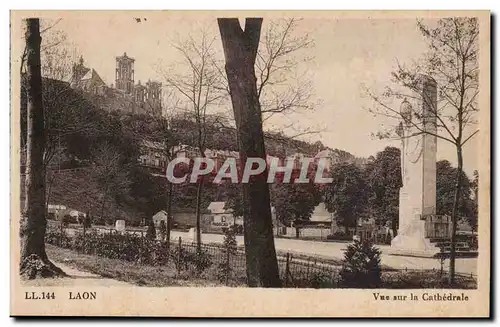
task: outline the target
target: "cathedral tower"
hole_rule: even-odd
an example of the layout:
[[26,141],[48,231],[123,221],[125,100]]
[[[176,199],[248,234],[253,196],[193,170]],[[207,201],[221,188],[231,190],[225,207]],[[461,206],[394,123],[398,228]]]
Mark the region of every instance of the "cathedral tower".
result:
[[148,104],[149,109],[153,115],[157,116],[161,116],[161,110],[162,112],[161,103],[161,90],[162,84],[158,82],[154,81],[148,81],[146,84],[147,91],[146,100]]
[[127,56],[126,51],[122,56],[116,57],[116,73],[115,77],[116,83],[116,88],[128,94],[132,93],[134,86],[134,65],[135,59]]

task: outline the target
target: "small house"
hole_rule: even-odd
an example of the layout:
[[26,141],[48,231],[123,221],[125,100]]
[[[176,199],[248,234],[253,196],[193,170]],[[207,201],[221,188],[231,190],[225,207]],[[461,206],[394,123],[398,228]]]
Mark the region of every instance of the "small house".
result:
[[156,227],[159,227],[160,225],[160,221],[164,221],[165,225],[167,224],[168,215],[166,211],[162,210],[158,212],[153,216],[153,222]]

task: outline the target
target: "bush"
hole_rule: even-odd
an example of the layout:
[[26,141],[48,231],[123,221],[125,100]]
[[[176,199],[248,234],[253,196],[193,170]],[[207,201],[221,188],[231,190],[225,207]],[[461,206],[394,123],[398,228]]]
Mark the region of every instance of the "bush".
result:
[[141,220],[137,219],[133,219],[131,220],[127,220],[127,225],[131,227],[140,227],[141,225]]
[[89,214],[87,214],[83,219],[83,226],[86,228],[90,228],[92,224],[92,220]]
[[327,240],[337,240],[348,241],[352,241],[353,239],[353,237],[352,236],[341,231],[337,231],[333,234],[331,234],[327,236]]
[[243,225],[238,225],[239,224],[231,226],[233,227],[236,235],[243,235],[244,231]]
[[189,261],[188,257],[191,255],[185,248],[176,246],[172,246],[170,253],[171,258],[173,262],[178,273],[178,275],[181,271],[189,269],[188,268],[188,261]]
[[166,230],[166,225],[164,220],[160,220],[159,231],[160,235],[160,239],[163,241],[165,240],[166,236],[167,228]]
[[148,225],[148,228],[146,234],[146,238],[150,240],[155,240],[156,238],[156,229],[153,221],[151,220]]
[[467,241],[468,244],[470,249],[473,250],[478,250],[478,239],[477,235],[472,235],[474,236],[469,237]]
[[345,251],[342,268],[340,274],[341,286],[355,288],[375,288],[380,286],[381,282],[381,269],[380,260],[381,252],[378,248],[374,247],[372,243],[368,241],[354,241],[353,244],[348,245],[347,250]]
[[171,249],[170,254],[172,262],[173,262],[179,275],[183,271],[194,271],[198,275],[199,275],[212,266],[212,257],[206,250],[202,249],[199,251],[192,249],[195,251],[190,251],[185,248],[181,246],[180,248],[177,246],[171,245]]
[[58,228],[48,228],[46,231],[45,238],[45,242],[52,245],[58,246],[64,248],[72,248],[73,244],[72,239],[67,236],[64,232],[62,234],[60,229]]
[[309,281],[310,287],[315,288],[333,288],[334,286],[330,278],[326,273],[320,272],[315,272]]
[[478,249],[478,239],[477,235],[469,235],[457,234],[456,237],[456,241],[459,242],[466,242],[471,250],[473,250],[473,251]]
[[201,249],[202,250],[198,251],[191,257],[190,258],[194,267],[196,270],[197,274],[200,274],[210,267],[212,264],[212,258],[208,251]]
[[65,215],[64,217],[63,215],[62,221],[63,227],[67,227],[70,223],[76,222],[73,217],[69,215]]
[[104,219],[100,217],[94,217],[92,221],[93,224],[96,225],[101,226],[105,226],[105,223],[106,225],[105,219]]
[[233,274],[233,270],[230,263],[231,255],[235,255],[237,251],[237,244],[235,235],[237,230],[235,227],[231,226],[231,227],[224,229],[224,234],[225,234],[223,243],[223,247],[225,255],[225,260],[218,264],[216,276],[219,281],[223,282],[227,280],[231,279],[231,275]]

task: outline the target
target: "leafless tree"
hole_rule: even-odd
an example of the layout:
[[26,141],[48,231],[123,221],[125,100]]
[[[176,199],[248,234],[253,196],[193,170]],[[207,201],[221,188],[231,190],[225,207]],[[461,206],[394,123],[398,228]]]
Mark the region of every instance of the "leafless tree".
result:
[[[72,46],[66,34],[56,27],[62,19],[51,20],[45,19],[40,21],[40,32],[43,37],[40,47],[42,83],[42,98],[44,110],[46,134],[46,141],[44,155],[44,171],[46,175],[47,194],[46,199],[47,205],[50,198],[54,174],[50,174],[48,170],[55,158],[60,159],[64,152],[63,139],[70,134],[90,128],[92,124],[90,119],[85,119],[85,110],[90,105],[83,97],[77,96],[75,91],[68,85],[72,74],[72,67],[75,61],[76,52]],[[25,68],[26,50],[22,53],[21,75],[26,77]],[[25,157],[26,141],[23,134],[21,137],[22,153]],[[22,91],[26,93],[24,77]]]
[[[72,72],[72,65],[75,61],[76,57],[76,50],[70,43],[67,34],[61,30],[57,29],[57,26],[62,19],[51,20],[49,19],[43,19],[40,23],[41,34],[43,37],[40,49],[42,77],[52,79],[69,82]],[[26,60],[26,48],[21,55],[21,63],[20,67],[22,76],[26,68],[25,64]]]
[[[192,143],[196,144],[200,156],[205,157],[207,130],[207,118],[210,114],[218,105],[222,103],[227,96],[222,83],[222,77],[217,66],[217,61],[213,46],[216,39],[210,36],[204,31],[199,34],[199,39],[189,34],[185,39],[173,45],[181,57],[180,62],[176,62],[174,67],[169,70],[162,70],[162,74],[166,83],[166,87],[175,92],[180,102],[180,106],[184,109],[186,114],[195,122],[196,130],[196,140]],[[196,213],[196,233],[197,249],[201,251],[201,201],[204,181],[202,176],[198,181],[197,190]]]
[[307,110],[313,110],[316,104],[313,100],[313,93],[312,82],[306,74],[298,71],[300,61],[309,62],[312,58],[305,55],[303,51],[309,49],[315,44],[308,34],[296,34],[297,25],[301,21],[294,18],[289,19],[270,20],[267,29],[265,29],[259,45],[255,66],[257,81],[257,93],[261,104],[264,121],[276,114]]
[[109,144],[103,143],[97,150],[94,155],[93,161],[95,165],[92,172],[92,176],[103,188],[101,207],[100,214],[101,219],[103,218],[106,204],[111,195],[122,194],[126,194],[130,186],[130,180],[128,176],[128,171],[124,165],[122,165],[122,155],[116,148]]
[[[255,63],[255,68],[257,84],[257,93],[261,106],[264,129],[268,131],[278,130],[286,130],[289,138],[298,138],[302,136],[320,133],[319,129],[315,127],[304,128],[290,117],[290,113],[301,113],[313,111],[322,102],[315,97],[313,83],[307,71],[301,68],[301,64],[307,63],[314,59],[310,54],[310,49],[314,47],[313,39],[306,33],[298,33],[297,29],[301,20],[296,18],[284,18],[276,20],[269,20],[266,28],[263,29]],[[279,117],[280,121],[279,126],[273,125],[272,117]],[[229,91],[227,87],[227,77],[221,68],[225,81],[225,88]],[[287,119],[290,123],[282,123]]]
[[[177,137],[180,132],[173,126],[173,122],[176,118],[175,110],[179,105],[179,101],[172,92],[168,92],[165,97],[163,112],[161,116],[148,115],[142,118],[145,120],[133,122],[133,126],[131,126],[131,131],[138,142],[142,142],[145,147],[148,144],[155,146],[157,151],[164,160],[165,164],[176,158],[179,152],[183,150]],[[166,177],[167,192],[166,196],[167,200],[167,216],[166,233],[165,237],[167,241],[167,246],[169,246],[173,216],[172,216],[174,184]]]
[[[478,109],[477,98],[479,91],[479,68],[478,63],[479,47],[478,43],[479,27],[477,18],[456,17],[452,18],[439,19],[436,27],[429,27],[421,21],[417,22],[418,27],[426,40],[429,48],[423,59],[408,66],[400,64],[392,74],[396,87],[388,87],[380,96],[371,91],[367,92],[376,105],[371,112],[381,115],[410,123],[417,132],[407,137],[412,137],[427,133],[453,145],[456,150],[458,166],[452,214],[452,226],[449,283],[454,283],[455,277],[456,235],[458,206],[461,190],[461,179],[463,167],[463,146],[479,132],[476,121]],[[415,111],[413,120],[405,119],[399,110],[391,106],[391,101],[404,98],[410,99],[417,98],[425,100],[433,117],[437,122],[435,132],[424,129],[424,118],[421,112]],[[437,84],[437,105],[425,97],[425,92],[421,89],[419,77],[420,73],[431,76]],[[385,133],[381,136],[390,136],[390,133]]]
[[27,154],[25,186],[25,203],[21,223],[21,260],[20,273],[28,278],[45,277],[51,277],[57,275],[64,275],[63,271],[57,267],[48,259],[45,249],[45,234],[47,222],[45,212],[45,178],[43,166],[43,158],[45,143],[44,111],[42,100],[42,85],[40,55],[40,48],[41,40],[39,18],[26,19],[26,30],[25,34],[26,44],[26,62],[27,126]]
[[[245,163],[248,158],[266,158],[262,120],[262,115],[255,75],[255,65],[261,32],[262,18],[246,18],[244,31],[240,26],[238,19],[220,18],[218,21],[226,63],[225,67],[238,134],[239,149],[241,162]],[[248,285],[252,287],[281,287],[273,235],[269,188],[264,178],[257,178],[243,185],[244,234]]]

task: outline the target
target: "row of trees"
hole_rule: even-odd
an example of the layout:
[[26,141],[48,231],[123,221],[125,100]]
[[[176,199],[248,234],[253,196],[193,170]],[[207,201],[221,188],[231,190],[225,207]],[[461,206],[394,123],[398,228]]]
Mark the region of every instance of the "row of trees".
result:
[[[286,226],[302,221],[309,220],[315,207],[323,200],[328,211],[335,214],[337,225],[346,228],[355,228],[359,219],[365,219],[374,218],[377,226],[386,226],[387,221],[397,235],[399,212],[399,192],[401,185],[400,149],[392,147],[387,147],[363,165],[350,161],[341,162],[332,166],[330,175],[333,179],[332,184],[274,184],[270,186],[271,198],[271,205],[275,208],[277,219]],[[437,205],[436,212],[440,215],[451,215],[453,210],[453,194],[455,186],[453,177],[458,169],[452,166],[450,162],[443,160],[437,163]],[[477,227],[477,197],[475,193],[477,189],[477,172],[472,180],[462,171],[462,191],[459,203],[459,217],[475,231]],[[242,215],[241,196],[233,192],[227,206],[233,210],[237,215]]]
[[[421,20],[417,21],[417,26],[428,46],[424,55],[409,64],[398,63],[397,68],[392,74],[393,81],[381,94],[371,91],[367,91],[375,104],[371,110],[375,114],[396,120],[394,126],[403,121],[412,126],[417,131],[413,134],[405,137],[417,137],[423,134],[431,135],[453,147],[456,153],[457,169],[453,178],[454,182],[453,202],[451,211],[452,229],[449,280],[450,284],[454,284],[455,274],[456,233],[463,187],[463,148],[479,131],[477,127],[479,83],[479,25],[477,17],[453,17],[440,19],[435,24],[426,25]],[[409,119],[392,104],[404,98],[423,100],[430,111],[424,116],[419,108],[412,114],[413,118]],[[437,99],[436,103],[424,94],[421,83],[421,74],[431,77],[437,83]],[[437,122],[435,131],[424,128],[427,117]],[[385,137],[399,137],[397,126],[394,130],[379,134]]]
[[[220,67],[212,46],[216,40],[203,36],[200,44],[190,39],[178,47],[188,68],[187,74],[166,74],[167,86],[175,92],[174,109],[184,110],[196,124],[194,143],[202,157],[206,148],[207,122],[211,110],[229,97],[233,108],[234,127],[224,126],[234,129],[241,159],[266,156],[264,125],[268,116],[296,110],[313,108],[305,86],[285,88],[283,93],[272,89],[276,85],[293,85],[287,77],[293,70],[294,59],[289,60],[290,54],[311,44],[308,39],[292,36],[294,20],[289,20],[280,34],[271,28],[261,42],[262,18],[247,19],[243,29],[237,19],[218,19],[225,62],[225,74]],[[455,232],[463,189],[462,147],[478,132],[473,130],[466,134],[466,127],[474,123],[478,90],[477,47],[478,24],[476,19],[454,18],[440,20],[436,28],[430,29],[419,22],[418,26],[429,42],[430,50],[424,64],[412,69],[400,66],[393,76],[402,88],[384,91],[384,97],[392,99],[402,97],[404,88],[419,93],[417,74],[423,71],[438,80],[440,105],[434,110],[438,123],[438,132],[435,136],[453,144],[457,150],[458,165],[456,172],[452,210],[453,229],[450,280],[454,279],[454,266]],[[38,19],[27,19],[26,50],[22,57],[26,59],[26,111],[27,122],[26,139],[26,203],[22,229],[22,260],[35,253],[41,261],[48,262],[43,245],[43,236],[45,232],[45,173],[52,156],[46,144],[50,119],[46,123],[42,87],[40,52],[41,39]],[[280,286],[272,232],[270,203],[272,198],[267,184],[261,178],[242,186],[241,197],[245,228],[245,242],[248,282],[250,286]],[[362,168],[351,164],[338,166],[333,171],[334,183],[326,187],[324,197],[327,207],[349,221],[364,209],[363,203],[372,203],[373,210],[382,212],[389,219],[394,214],[389,200],[396,196],[396,192],[383,187],[384,183],[398,183],[396,175],[387,173],[375,165]],[[77,136],[73,144],[79,152],[88,151],[89,163],[99,166],[104,173],[98,179],[102,185],[115,185],[114,189],[124,189],[126,185],[112,182],[114,177],[123,176],[123,167],[131,168],[138,155],[138,148],[130,147],[122,148],[112,141],[120,138],[119,144],[134,144],[134,130],[126,119],[107,114],[97,126],[111,135],[95,133],[96,125],[86,126],[89,110],[78,124],[72,124],[71,137]],[[400,119],[399,110],[394,110],[381,98],[372,94],[379,114]],[[198,184],[196,202],[198,228],[203,187],[203,180]],[[228,121],[223,113],[217,113],[212,117],[224,117],[215,121],[222,126]],[[55,127],[58,142],[68,132]],[[367,176],[372,176],[369,185],[372,192],[361,192],[366,185]],[[79,138],[83,136],[95,140],[87,145]],[[172,137],[166,136],[160,141],[171,142]],[[68,102],[68,108],[76,108],[75,103]],[[382,157],[374,161],[386,162],[387,158]],[[316,203],[315,199],[307,202],[307,206]],[[421,127],[420,122],[414,121],[415,127]],[[274,194],[287,194],[283,189]],[[59,100],[61,94],[57,93],[53,98]],[[201,236],[198,232],[197,239],[199,245]],[[56,117],[55,123],[64,120]]]
[[[26,151],[26,208],[23,221],[28,225],[22,228],[22,234],[27,236],[21,259],[25,259],[31,254],[39,254],[41,261],[48,262],[43,246],[36,248],[44,239],[47,200],[46,187],[49,168],[55,157],[60,164],[62,155],[92,168],[93,179],[103,188],[100,214],[104,214],[106,203],[111,197],[124,204],[139,199],[130,197],[134,174],[140,147],[136,141],[137,136],[144,140],[144,133],[135,134],[134,119],[119,117],[114,113],[104,113],[94,109],[96,103],[83,94],[76,94],[64,83],[58,83],[67,77],[71,67],[65,59],[69,52],[60,53],[57,47],[64,38],[50,44],[45,37],[45,47],[42,43],[41,34],[51,30],[53,26],[41,29],[39,19],[27,19],[26,48],[22,56],[21,72],[22,80],[22,93],[25,97],[22,127],[28,126],[22,132],[22,143]],[[222,70],[214,54],[213,41],[204,34],[199,44],[192,37],[177,47],[188,67],[187,74],[165,74],[167,87],[175,91],[176,101],[171,103],[171,109],[185,110],[188,119],[195,122],[194,145],[198,148],[200,156],[204,156],[207,136],[207,123],[211,108],[220,104],[234,92],[230,74]],[[275,91],[269,91],[269,87],[287,82],[296,62],[286,59],[291,54],[311,44],[307,37],[297,38],[292,34],[296,21],[291,19],[278,24],[272,24],[267,31],[264,51],[257,53],[260,36],[260,19],[257,38],[253,39],[254,45],[251,74],[255,76],[255,66],[260,72],[260,81],[256,95],[256,103],[268,99],[266,112],[271,115],[285,112],[299,108],[308,109],[309,94],[306,88],[281,87],[286,97]],[[201,204],[203,181],[197,185],[196,205],[198,228]],[[166,129],[159,141],[167,144],[168,152],[175,140]],[[172,200],[172,186],[168,186],[167,198]],[[227,120],[219,119],[212,123],[226,124]],[[238,127],[238,111],[234,111],[234,116]],[[244,139],[238,134],[239,146]],[[253,120],[260,126],[263,120]],[[264,135],[261,127],[255,130]],[[42,71],[46,79],[42,83]],[[201,237],[198,231],[198,245]],[[31,115],[38,115],[34,120]],[[216,114],[211,117],[222,117]],[[169,157],[176,155],[170,152]],[[156,122],[161,125],[164,121]]]

